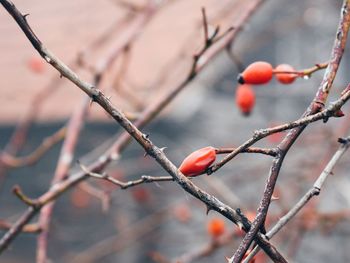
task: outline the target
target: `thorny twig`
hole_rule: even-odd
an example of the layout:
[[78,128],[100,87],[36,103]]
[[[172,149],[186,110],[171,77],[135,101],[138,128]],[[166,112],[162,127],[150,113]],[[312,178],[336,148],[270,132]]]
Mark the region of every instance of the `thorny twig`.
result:
[[[274,189],[283,161],[288,151],[306,127],[306,125],[302,125],[289,131],[283,140],[278,146],[280,150],[280,154],[275,158],[271,166],[264,192],[257,211],[257,215],[252,224],[251,228],[244,238],[239,247],[229,261],[229,262],[239,263],[248,249],[258,231],[264,224]],[[327,99],[337,72],[346,44],[347,37],[350,24],[350,0],[344,0],[336,36],[331,54],[331,58],[328,65],[322,81],[319,87],[316,95],[309,107],[303,115],[305,117],[316,113],[323,109]]]
[[[222,214],[237,224],[241,225],[240,217],[235,211],[215,198],[206,193],[193,184],[183,175],[177,171],[177,169],[167,158],[163,152],[150,141],[148,137],[138,130],[119,110],[114,107],[106,96],[100,91],[90,84],[83,81],[72,71],[49,51],[45,48],[37,37],[30,28],[23,16],[10,1],[0,0],[5,8],[14,18],[26,35],[30,41],[44,59],[59,71],[62,75],[70,80],[75,84],[83,91],[91,97],[92,101],[97,102],[101,106],[144,148],[146,152],[156,160],[174,179],[185,190],[205,203],[210,208]],[[39,209],[46,204],[54,199],[63,192],[85,178],[87,174],[77,174],[56,185],[55,188],[43,195],[38,200],[40,205]],[[12,229],[10,229],[11,234],[6,235],[0,242],[0,251],[3,251],[18,233],[21,230],[22,224],[26,223],[25,217],[29,220],[35,215],[37,211],[31,210],[27,210],[26,214],[22,217],[18,224]],[[264,237],[259,234],[256,239],[259,245],[263,247],[267,254],[277,262],[286,262],[279,253]],[[231,33],[231,40],[235,35]],[[255,6],[256,7],[260,2],[257,2]],[[191,73],[191,79],[194,77]],[[243,229],[247,230],[247,226]],[[204,67],[202,62],[201,67]]]
[[[313,186],[284,216],[280,218],[273,228],[267,232],[266,236],[270,239],[286,225],[310,200],[313,197],[319,195],[323,185],[328,176],[331,174],[335,166],[342,156],[348,149],[350,145],[350,137],[346,137],[348,138],[338,140],[341,144],[338,149],[333,156],[324,169],[315,182]],[[248,263],[258,252],[260,250],[259,247],[255,247],[249,255],[244,259],[243,263]]]

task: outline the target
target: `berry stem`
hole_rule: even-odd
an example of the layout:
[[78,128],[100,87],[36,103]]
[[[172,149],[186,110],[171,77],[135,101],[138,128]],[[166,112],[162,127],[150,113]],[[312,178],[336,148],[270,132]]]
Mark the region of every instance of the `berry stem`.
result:
[[328,66],[328,62],[323,63],[315,64],[316,65],[310,68],[305,69],[298,71],[279,71],[273,70],[273,74],[291,74],[296,75],[299,77],[307,76],[311,76],[314,73],[322,69],[324,69]]

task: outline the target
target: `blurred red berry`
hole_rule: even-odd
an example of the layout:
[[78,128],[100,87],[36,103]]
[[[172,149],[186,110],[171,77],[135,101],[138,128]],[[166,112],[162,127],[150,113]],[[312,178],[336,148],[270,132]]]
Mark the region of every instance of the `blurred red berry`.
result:
[[245,84],[243,85],[239,85],[236,90],[236,104],[239,108],[243,115],[248,116],[251,112],[252,111],[255,104],[255,93],[253,89],[250,85]]
[[33,72],[39,74],[43,73],[45,69],[45,64],[42,58],[38,57],[33,57],[29,59],[28,64],[29,69]]
[[277,73],[280,72],[296,72],[294,68],[290,65],[286,64],[279,64],[275,69],[275,74],[276,78],[280,83],[285,84],[290,84],[294,82],[298,75],[297,74],[289,73]]
[[214,218],[210,220],[207,226],[207,230],[210,235],[214,238],[216,238],[222,235],[225,231],[225,223],[223,219],[219,218]]

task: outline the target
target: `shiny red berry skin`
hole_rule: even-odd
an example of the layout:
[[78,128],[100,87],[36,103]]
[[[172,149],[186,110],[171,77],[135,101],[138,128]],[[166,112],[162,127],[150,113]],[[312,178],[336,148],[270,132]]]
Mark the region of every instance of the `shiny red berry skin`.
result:
[[262,61],[258,61],[249,65],[238,77],[238,82],[241,84],[252,84],[256,85],[261,84],[265,84],[269,82],[272,78],[273,74],[273,69],[270,63],[269,63]]
[[192,177],[197,176],[205,172],[208,167],[215,161],[216,157],[216,151],[214,147],[208,146],[209,147],[202,148],[198,150],[193,152],[185,158],[179,168],[179,169],[185,176]]

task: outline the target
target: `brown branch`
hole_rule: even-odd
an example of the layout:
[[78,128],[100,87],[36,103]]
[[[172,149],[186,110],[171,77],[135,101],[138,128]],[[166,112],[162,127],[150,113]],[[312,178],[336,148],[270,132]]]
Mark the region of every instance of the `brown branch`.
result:
[[[147,154],[154,158],[174,179],[183,189],[206,204],[208,208],[217,211],[235,223],[241,226],[246,230],[250,228],[246,220],[242,223],[240,214],[214,197],[205,192],[196,186],[182,174],[178,172],[177,167],[172,163],[167,158],[163,151],[154,145],[145,134],[144,134],[123,115],[121,111],[114,107],[106,96],[99,90],[90,84],[83,81],[72,71],[49,51],[45,48],[34,34],[21,14],[12,3],[6,0],[0,0],[5,8],[15,19],[32,43],[36,43],[34,46],[47,62],[57,69],[62,75],[67,78],[79,87],[83,91],[91,97],[92,101],[96,102],[101,106],[143,147]],[[38,199],[41,207],[55,199],[62,193],[88,176],[84,173],[80,173],[70,177],[63,181],[55,185],[45,194]],[[286,262],[275,248],[260,234],[256,238],[257,242],[272,259],[276,262]],[[4,238],[0,241],[0,252],[4,250],[9,243],[20,230],[20,227],[14,229],[10,228],[9,232],[16,231]],[[101,160],[96,164],[95,169],[89,169],[93,172],[94,170],[105,166],[106,160]],[[199,68],[203,67],[207,60],[203,61]],[[259,1],[254,4],[255,9],[260,2]],[[31,211],[27,211],[27,214],[34,215]],[[190,80],[195,76],[191,73]],[[193,73],[197,74],[198,67]],[[231,34],[231,41],[235,35]],[[225,38],[220,38],[221,42]],[[197,61],[198,57],[193,60]],[[244,22],[247,18],[245,16]]]
[[248,140],[238,147],[233,149],[224,159],[219,162],[215,164],[206,171],[207,174],[211,174],[215,172],[221,168],[239,154],[245,152],[249,152],[251,148],[256,152],[265,150],[263,149],[255,148],[249,146],[254,144],[260,140],[272,134],[279,132],[301,127],[317,121],[322,120],[325,122],[331,117],[337,117],[336,114],[341,108],[350,98],[350,83],[342,93],[341,97],[326,108],[319,112],[312,115],[307,115],[295,121],[273,127],[264,129],[261,129],[254,132],[254,136]]
[[[25,111],[25,115],[18,123],[12,135],[10,140],[3,150],[2,154],[6,156],[7,155],[15,156],[25,142],[28,131],[32,123],[36,117],[42,106],[44,102],[52,96],[57,91],[59,86],[62,82],[59,77],[55,76],[48,82],[50,83],[32,97],[33,98],[29,104],[30,105],[29,109]],[[111,33],[116,27],[121,28],[128,22],[133,18],[133,15],[127,15],[127,16],[117,21],[109,28],[99,36],[93,41],[79,51],[77,56],[72,62],[68,63],[73,70],[79,67],[84,67],[88,69],[89,67],[86,62],[85,58],[90,51],[95,49],[99,46],[103,44],[112,34]],[[1,180],[8,167],[4,163],[0,162],[0,176]]]
[[111,201],[111,197],[109,192],[101,190],[85,181],[78,185],[79,188],[92,196],[97,198],[101,201],[102,207],[102,211],[104,212],[108,212],[110,207]]
[[208,41],[210,41],[210,39],[208,33],[208,24],[207,20],[206,11],[204,7],[203,6],[201,10],[202,12],[203,25],[204,35],[204,46],[207,46],[208,45]]
[[[324,169],[315,182],[312,188],[309,189],[309,190],[284,216],[280,218],[273,228],[265,235],[270,239],[282,229],[291,219],[295,217],[295,216],[313,197],[319,195],[325,181],[330,174],[332,174],[332,171],[342,156],[348,149],[350,145],[350,137],[345,138],[347,139],[342,139],[339,141],[341,144],[338,149],[333,156]],[[243,262],[248,263],[260,249],[256,247]]]
[[[273,161],[261,201],[258,208],[256,217],[252,224],[251,228],[242,241],[239,247],[230,259],[230,262],[239,263],[248,249],[259,229],[264,224],[276,182],[284,159],[288,151],[306,127],[306,124],[293,129],[286,135],[283,141],[279,145],[280,153]],[[350,0],[344,0],[341,11],[341,15],[335,41],[332,49],[330,61],[328,65],[322,81],[319,87],[316,95],[312,103],[303,115],[304,116],[308,116],[317,113],[324,107],[333,83],[345,48],[350,22]]]
[[[79,136],[81,130],[83,126],[84,120],[86,116],[89,104],[89,98],[83,95],[83,99],[81,104],[77,106],[76,110],[73,113],[67,125],[67,134],[63,144],[59,158],[54,176],[52,180],[51,185],[53,185],[58,182],[64,179],[67,174],[71,164],[73,158],[74,152]],[[50,203],[41,209],[40,214],[38,221],[42,231],[38,237],[37,252],[37,263],[45,263],[47,260],[47,243],[49,227],[54,206],[54,202]]]
[[[271,156],[275,158],[278,152],[276,149],[267,148],[249,147],[247,148],[242,150],[242,153],[258,153]],[[216,151],[217,154],[229,154],[237,150],[235,149],[237,148],[220,148],[216,149]]]
[[121,181],[111,176],[106,173],[102,173],[102,174],[92,172],[88,170],[88,168],[81,164],[80,165],[80,166],[84,173],[94,178],[105,180],[113,184],[118,186],[122,189],[126,189],[131,187],[145,183],[159,182],[170,181],[174,181],[174,178],[170,176],[163,176],[155,177],[146,175],[142,175],[140,179],[126,182]]
[[296,71],[281,71],[273,70],[273,74],[279,74],[283,73],[296,75],[300,77],[311,77],[312,74],[322,69],[323,69],[327,68],[328,64],[328,62],[323,63],[315,64],[316,65],[310,68],[305,69]]
[[[27,224],[23,226],[22,232],[25,233],[31,233],[35,234],[40,233],[41,229],[38,224]],[[3,230],[8,230],[12,227],[11,223],[8,222],[4,220],[0,220],[0,229]]]
[[12,190],[15,195],[25,204],[30,207],[31,207],[35,208],[40,206],[40,203],[36,200],[30,198],[24,194],[21,188],[17,185],[15,185]]
[[38,212],[40,208],[39,207],[29,206],[25,212],[23,214],[10,228],[1,239],[0,242],[0,253],[10,245],[11,243],[27,224]]
[[128,23],[120,34],[116,41],[112,44],[112,48],[108,51],[106,56],[102,59],[98,61],[94,71],[95,73],[95,83],[100,83],[102,76],[111,66],[117,57],[129,47],[131,42],[135,40],[139,35],[142,30],[141,29],[145,27],[152,17],[156,10],[157,5],[151,1],[150,1],[148,5],[144,9],[144,10],[136,15],[133,20]]
[[68,262],[79,262],[90,263],[99,261],[103,257],[113,252],[118,251],[124,247],[132,245],[133,242],[139,240],[147,234],[149,234],[163,222],[168,219],[169,211],[173,206],[173,204],[171,204],[158,209],[158,210],[149,215],[142,217],[138,220],[124,227],[118,234],[108,237],[85,249],[77,255],[69,256],[63,261]]
[[219,238],[210,240],[210,242],[202,247],[199,248],[195,250],[191,250],[191,251],[184,254],[171,261],[173,263],[181,262],[182,263],[187,263],[195,261],[205,257],[207,257],[221,247],[222,247],[228,244],[232,241],[235,236],[236,231],[230,231],[230,232],[226,234]]
[[10,155],[6,153],[2,154],[0,158],[1,158],[1,162],[3,162],[7,167],[16,168],[24,166],[27,166],[35,164],[43,155],[55,145],[61,141],[64,137],[66,132],[66,129],[67,128],[63,127],[50,136],[44,139],[42,142],[33,152],[26,156],[20,157]]

